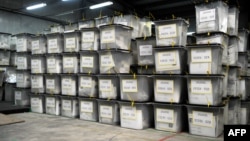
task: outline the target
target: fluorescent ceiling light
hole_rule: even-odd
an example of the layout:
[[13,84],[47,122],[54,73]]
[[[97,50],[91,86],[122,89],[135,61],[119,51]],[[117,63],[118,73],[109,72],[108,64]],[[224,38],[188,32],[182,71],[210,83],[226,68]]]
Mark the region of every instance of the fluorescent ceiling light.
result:
[[94,9],[99,8],[106,6],[112,5],[114,3],[110,1],[108,1],[103,3],[102,3],[90,6],[90,9]]
[[41,8],[46,6],[48,4],[44,3],[40,3],[38,4],[34,4],[36,5],[29,6],[25,9],[30,10]]

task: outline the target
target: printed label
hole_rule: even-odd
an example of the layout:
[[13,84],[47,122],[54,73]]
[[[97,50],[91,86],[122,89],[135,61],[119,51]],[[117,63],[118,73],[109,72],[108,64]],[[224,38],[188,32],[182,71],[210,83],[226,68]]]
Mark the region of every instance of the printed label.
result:
[[49,89],[55,89],[55,80],[53,79],[47,79],[46,82],[46,88]]
[[21,91],[15,91],[15,100],[22,100],[22,95]]
[[107,118],[112,118],[113,114],[112,107],[110,106],[100,106],[100,117]]
[[202,22],[214,21],[215,19],[215,9],[212,9],[208,10],[200,11],[200,16],[199,21]]
[[50,39],[48,42],[48,48],[52,49],[56,49],[57,47],[57,39]]
[[64,110],[71,111],[71,101],[69,100],[63,100],[62,103],[62,109]]
[[33,71],[39,71],[41,68],[41,60],[31,60],[31,67]]
[[162,93],[173,94],[174,92],[174,81],[172,80],[156,80],[156,90],[158,93]]
[[31,106],[34,107],[39,107],[40,105],[40,99],[38,98],[31,98]]
[[81,112],[84,112],[93,113],[93,102],[82,101],[81,104]]
[[56,65],[56,60],[52,58],[53,59],[47,59],[47,67],[51,69],[54,69]]
[[212,85],[211,80],[198,80],[200,79],[194,80],[195,79],[191,80],[191,93],[196,94],[211,94],[212,92]]
[[211,48],[206,49],[202,48],[204,49],[191,49],[191,62],[194,63],[209,62],[213,61],[212,60],[212,57]]
[[101,66],[106,67],[111,67],[115,66],[114,63],[112,56],[113,55],[102,55],[101,58]]
[[76,48],[76,42],[75,38],[66,38],[66,48],[72,49],[70,48]]
[[17,40],[17,48],[16,46],[17,51],[26,51],[27,42],[28,41],[22,38],[18,39]]
[[65,89],[71,89],[72,87],[72,80],[70,79],[63,79],[62,82],[62,87]]
[[17,77],[16,79],[18,80],[16,81],[22,83],[24,78],[24,75],[19,73],[18,72]]
[[64,68],[73,68],[74,66],[74,58],[70,57],[64,57],[63,60],[63,64]]
[[81,87],[90,88],[92,87],[92,78],[90,77],[81,77]]
[[110,43],[115,42],[115,30],[105,30],[107,31],[102,31],[101,34],[101,43]]
[[110,93],[111,89],[111,80],[99,80],[99,85],[100,91],[109,91]]
[[32,88],[43,88],[43,77],[36,77],[32,76],[31,82],[32,86],[31,84]]
[[168,25],[160,26],[158,27],[159,37],[160,39],[167,38],[172,38],[177,36],[177,33],[176,24],[172,24]]
[[152,54],[153,50],[152,52],[153,48],[152,50],[152,45],[141,45],[140,47],[139,45],[140,52],[140,56],[151,56],[153,53]]
[[39,48],[39,40],[35,40],[37,41],[32,41],[31,46],[32,44],[32,49],[34,50],[38,50]]
[[94,58],[92,57],[82,57],[81,62],[82,60],[81,65],[83,68],[93,68],[93,63],[94,65],[93,61],[94,63]]
[[18,65],[17,63],[18,69],[26,69],[27,65],[27,58],[25,57],[18,57],[18,63],[17,61]]
[[122,106],[121,110],[121,114],[122,118],[127,119],[136,119],[136,114],[137,110],[136,112],[136,107],[126,106]]
[[82,42],[86,43],[87,41],[87,43],[90,42],[94,42],[94,32],[90,32],[92,31],[88,32],[82,32]]
[[176,65],[176,51],[171,51],[167,52],[164,52],[158,53],[158,62],[160,66],[172,65]]
[[48,97],[47,99],[46,97],[46,103],[47,107],[51,107],[54,108],[55,106],[55,98]]
[[136,80],[132,79],[128,79],[126,80],[122,80],[122,91],[125,92],[137,92],[138,91],[137,82],[137,78]]
[[174,123],[174,111],[172,110],[167,109],[163,109],[157,108],[156,111],[156,117],[157,121],[162,122],[170,123]]
[[209,127],[213,127],[213,113],[203,112],[198,111],[194,111],[192,112],[193,116],[193,124],[203,126]]

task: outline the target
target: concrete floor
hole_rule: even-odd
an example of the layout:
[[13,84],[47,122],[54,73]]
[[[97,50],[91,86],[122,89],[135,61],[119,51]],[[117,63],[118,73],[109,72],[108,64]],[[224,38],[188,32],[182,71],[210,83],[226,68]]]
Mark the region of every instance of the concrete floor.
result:
[[20,114],[12,114],[11,116],[21,119],[25,120],[25,122],[10,125],[0,126],[0,141],[130,141],[128,140],[135,141],[223,141],[223,136],[216,138],[210,138],[201,136],[191,135],[185,132],[183,133],[175,133],[160,131],[151,128],[143,130],[137,130],[122,128],[118,126],[103,124],[96,122],[92,122],[62,117],[43,114],[29,113],[22,113]]

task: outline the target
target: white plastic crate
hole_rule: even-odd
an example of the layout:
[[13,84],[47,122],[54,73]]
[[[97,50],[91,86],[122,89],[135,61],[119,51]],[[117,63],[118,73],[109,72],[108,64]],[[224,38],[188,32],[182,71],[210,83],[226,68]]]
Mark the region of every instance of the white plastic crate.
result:
[[37,75],[39,74],[35,75],[34,74],[32,75],[31,76],[31,92],[34,93],[45,93],[45,85],[44,76],[41,74]]
[[78,73],[79,71],[79,64],[78,64],[79,62],[78,57],[79,59],[78,54],[74,53],[64,53],[62,57],[63,61],[63,73]]
[[96,74],[100,73],[99,72],[99,57],[98,52],[92,51],[83,51],[81,52],[80,53],[80,73]]
[[234,96],[232,97],[239,96],[239,81],[240,71],[240,67],[235,66],[231,66],[229,67],[228,76],[228,80],[227,91],[227,95],[230,96]]
[[78,30],[80,30],[84,28],[94,28],[95,26],[95,20],[93,19],[89,19],[91,20],[87,20],[79,21],[78,24]]
[[239,52],[238,55],[238,60],[237,65],[240,66],[240,75],[245,76],[246,76],[247,72],[248,62],[248,56],[247,52]]
[[72,75],[68,74],[69,75],[65,74],[62,74],[61,77],[61,94],[64,95],[73,96],[77,96],[77,79],[76,75]]
[[58,54],[59,55],[51,55],[47,54],[46,57],[46,67],[47,73],[56,73],[58,74],[63,72],[62,69],[62,56]]
[[240,91],[238,91],[240,98],[241,96],[241,100],[247,100],[249,96],[250,90],[250,77],[242,77],[244,76],[240,77],[239,82],[238,90]]
[[57,95],[61,93],[61,79],[60,75],[56,74],[49,74],[45,75],[46,91],[47,94],[57,94]]
[[203,33],[216,31],[220,31],[225,33],[227,32],[228,14],[228,5],[222,1],[214,1],[207,3],[203,3],[195,5],[196,17],[196,33]]
[[16,87],[21,88],[29,88],[31,85],[31,81],[30,72],[23,70],[19,70],[17,71],[16,72]]
[[61,33],[51,33],[46,35],[47,39],[47,53],[62,53],[63,51],[63,37]]
[[87,75],[80,74],[82,75],[78,75],[78,94],[79,96],[88,97],[98,97],[98,83],[97,76],[93,75],[89,75],[85,74]]
[[45,102],[46,114],[56,115],[60,115],[61,113],[61,100],[59,96],[57,96],[45,95]]
[[40,113],[44,113],[45,111],[45,100],[44,95],[35,94],[37,95],[31,94],[30,97],[31,111],[31,112]]
[[229,71],[229,67],[225,66],[222,67],[222,72],[224,76],[223,81],[223,97],[227,97],[228,92],[227,87],[228,89],[228,83]]
[[248,101],[241,101],[241,108],[240,106],[241,116],[240,123],[238,124],[247,125],[249,123],[250,111],[250,102]]
[[18,53],[17,56],[17,70],[27,70],[31,68],[31,64],[30,57],[31,57],[30,53],[26,53],[22,52],[23,53]]
[[99,89],[98,95],[99,93],[99,98],[106,99],[119,99],[120,95],[119,94],[120,84],[119,86],[119,82],[118,78],[119,79],[117,75],[98,75],[98,91]]
[[21,33],[14,36],[18,37],[17,38],[16,45],[16,51],[19,52],[30,52],[31,50],[31,40],[33,35],[28,33]]
[[155,37],[147,37],[145,38],[138,38],[136,39],[137,55],[138,65],[154,65],[153,47],[157,46],[156,45],[156,41]]
[[73,118],[77,118],[79,115],[79,106],[78,101],[76,97],[69,97],[61,96],[61,115],[67,117]]
[[4,33],[0,32],[0,49],[10,49],[10,44],[11,34],[7,33]]
[[120,92],[120,96],[121,100],[129,101],[142,102],[152,101],[153,95],[153,80],[150,76],[144,75],[119,75]]
[[154,75],[154,100],[155,102],[159,102],[178,103],[182,103],[185,99],[187,96],[186,91],[187,93],[187,81],[185,77],[178,75],[171,75],[173,76],[165,75]]
[[32,55],[31,58],[31,73],[35,74],[38,73],[45,73],[46,71],[46,69],[45,62],[46,64],[45,60],[45,56],[41,55]]
[[84,28],[80,30],[81,34],[81,49],[79,50],[89,50],[87,51],[91,50],[89,51],[95,50],[95,51],[99,49],[99,45],[100,35],[98,28]]
[[121,127],[133,129],[144,129],[152,127],[153,119],[153,114],[152,116],[153,109],[151,104],[147,103],[134,103],[133,107],[131,104],[131,102],[123,102],[119,101],[120,111],[120,121]]
[[231,65],[236,65],[238,61],[238,52],[239,46],[238,41],[239,43],[239,38],[236,36],[230,36],[229,40],[228,51],[228,64]]
[[246,52],[247,51],[248,39],[249,34],[249,30],[245,29],[239,29],[238,34],[239,39],[240,37],[239,43],[239,47],[238,51],[241,52]]
[[240,119],[241,119],[240,115],[241,111],[240,109],[241,105],[241,102],[239,98],[230,98],[229,100],[228,115],[228,123],[231,125],[236,125],[240,124]]
[[188,98],[189,104],[206,105],[212,105],[214,106],[219,105],[222,103],[223,89],[223,76],[188,76],[187,80],[188,90]]
[[187,21],[183,19],[172,19],[174,20],[169,20],[155,21],[155,26],[156,42],[156,46],[186,46],[187,40],[187,33],[188,27],[189,25]]
[[12,51],[10,53],[10,65],[13,66],[17,66],[17,53],[18,52]]
[[98,108],[97,101],[96,99],[86,98],[79,98],[79,107],[80,119],[84,120],[93,121],[98,121]]
[[16,45],[17,41],[17,37],[14,35],[13,34],[10,38],[10,48],[12,51],[16,51],[16,49],[17,43]]
[[112,24],[113,22],[112,17],[106,16],[103,17],[95,18],[95,27],[99,28],[100,26]]
[[32,37],[31,42],[31,50],[32,54],[45,54],[47,51],[47,47],[46,45],[47,41],[45,35],[40,35]]
[[74,31],[72,32],[67,32],[63,34],[64,36],[64,52],[78,52],[80,49],[81,38],[80,37],[80,32],[78,31]]
[[30,89],[24,89],[16,88],[14,94],[14,99],[15,105],[24,106],[29,106],[30,104],[30,91],[31,93]]
[[11,53],[10,51],[5,51],[0,49],[0,65],[10,65],[10,58],[11,56],[10,57]]
[[15,95],[15,91],[14,91],[16,87],[16,85],[15,84],[5,83],[4,86],[4,93],[5,95],[4,100],[10,102],[12,102],[13,103]]
[[60,33],[64,32],[64,26],[62,25],[56,24],[58,25],[54,25],[50,27],[50,33]]
[[228,10],[228,16],[227,29],[227,33],[230,35],[236,35],[237,37],[238,33],[238,29],[239,19],[239,14],[240,12],[238,8],[234,6],[235,7],[230,7]]

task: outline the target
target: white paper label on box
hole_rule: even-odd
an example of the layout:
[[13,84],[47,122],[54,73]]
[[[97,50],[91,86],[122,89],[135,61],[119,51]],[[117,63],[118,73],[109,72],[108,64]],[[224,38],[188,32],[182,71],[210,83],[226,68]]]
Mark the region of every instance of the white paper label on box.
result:
[[69,100],[62,100],[62,109],[67,111],[71,111],[72,107],[71,109],[71,101]]
[[136,107],[126,106],[122,106],[121,111],[121,117],[124,119],[136,119],[137,117],[137,112]]
[[215,9],[209,9],[211,10],[206,10],[200,11],[200,14],[199,21],[202,22],[214,21],[215,19]]
[[49,39],[48,42],[48,48],[51,49],[56,49],[57,47],[57,39]]
[[49,89],[55,89],[55,80],[53,79],[47,79],[46,82],[46,88]]
[[37,41],[32,41],[31,46],[32,44],[32,50],[38,50],[39,48],[39,40],[35,40]]
[[92,86],[92,78],[90,77],[81,77],[81,87],[87,88],[91,88]]
[[17,64],[18,62],[17,67],[19,69],[27,69],[27,58],[25,57],[18,57],[18,61]]
[[70,57],[64,57],[63,60],[63,64],[64,68],[73,68],[74,66],[74,58]]
[[177,33],[176,24],[171,24],[167,25],[161,26],[158,27],[159,37],[160,39],[167,38],[172,38],[177,36]]
[[34,88],[43,88],[43,77],[36,77],[32,76],[31,81],[31,87]]
[[66,38],[66,48],[72,49],[70,48],[76,48],[76,39],[74,38]]
[[17,48],[16,46],[17,51],[27,51],[27,40],[22,38],[21,38],[17,40]]
[[94,58],[92,57],[82,57],[81,59],[82,63],[81,61],[81,67],[86,68],[93,68],[94,63],[92,62],[94,62]]
[[112,118],[113,116],[112,106],[100,106],[100,117],[105,118]]
[[93,102],[83,101],[81,101],[81,112],[84,112],[93,113]]
[[125,79],[127,80],[122,80],[122,91],[125,92],[138,92],[137,81],[137,79]]
[[157,108],[156,111],[156,120],[159,122],[174,123],[174,111],[173,110],[165,109]]
[[56,60],[53,58],[49,59],[47,59],[47,64],[48,68],[53,69],[56,67]]
[[24,75],[20,73],[17,74],[17,78],[16,78],[18,83],[23,83],[24,79]]
[[211,80],[198,79],[196,80],[197,79],[192,79],[191,82],[191,93],[196,94],[211,94],[212,92],[212,84]]
[[47,107],[51,107],[54,108],[55,106],[55,98],[49,97],[47,97],[46,100],[46,105]]
[[15,91],[15,100],[22,100],[22,95],[21,91]]
[[167,52],[162,52],[158,53],[158,64],[161,66],[176,65],[176,51],[169,51]]
[[101,43],[111,43],[115,42],[115,30],[113,29],[111,30],[106,30],[101,32]]
[[99,85],[100,91],[106,91],[110,92],[111,90],[111,80],[99,80],[99,83],[100,87]]
[[151,56],[153,53],[152,45],[141,45],[140,47],[139,45],[140,52],[140,56]]
[[213,127],[213,113],[206,112],[194,111],[192,112],[193,120],[193,124],[203,126],[209,127]]
[[39,107],[40,105],[40,99],[38,98],[31,98],[31,106],[34,107]]
[[172,80],[156,80],[156,91],[159,93],[173,94],[174,92],[174,81]]
[[90,42],[94,42],[94,38],[95,40],[94,36],[94,32],[92,31],[88,31],[90,32],[82,32],[82,42],[86,43],[87,41],[87,43]]
[[206,48],[208,49],[202,48],[198,49],[191,49],[191,62],[194,63],[209,62],[213,61],[212,60],[212,53],[211,48]]
[[104,67],[111,67],[115,66],[112,55],[101,55],[101,66]]
[[41,60],[31,60],[31,69],[36,72],[37,71],[41,70],[42,69],[41,66]]
[[71,89],[73,84],[71,83],[73,83],[71,79],[63,79],[62,82],[62,87],[65,89]]

